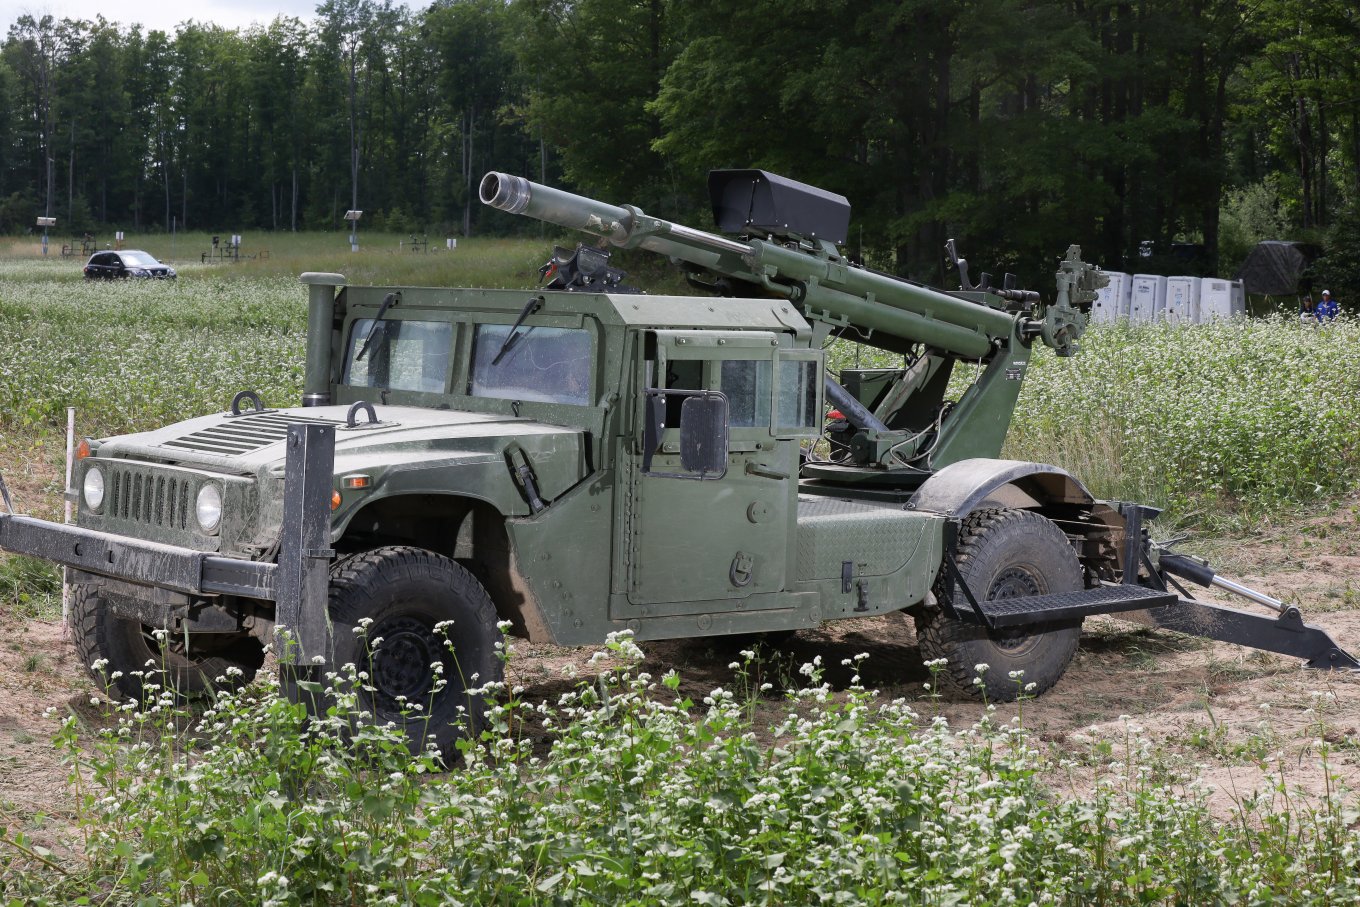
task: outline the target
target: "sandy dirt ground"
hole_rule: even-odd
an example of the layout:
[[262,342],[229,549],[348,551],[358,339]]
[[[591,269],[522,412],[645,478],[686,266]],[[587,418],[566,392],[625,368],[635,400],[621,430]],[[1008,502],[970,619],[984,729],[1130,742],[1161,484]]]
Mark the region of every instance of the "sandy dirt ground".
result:
[[[1141,734],[1155,752],[1158,771],[1184,772],[1212,788],[1211,806],[1222,818],[1232,815],[1242,798],[1278,783],[1317,794],[1328,782],[1318,755],[1318,739],[1328,742],[1330,770],[1348,787],[1360,789],[1360,676],[1304,670],[1297,660],[1137,627],[1103,617],[1086,622],[1080,649],[1064,678],[1043,697],[1023,703],[1023,721],[1038,745],[1077,764],[1049,779],[1055,792],[1079,795],[1120,756],[1129,734]],[[70,770],[50,744],[58,718],[43,715],[50,708],[97,723],[99,710],[90,704],[93,693],[57,615],[42,619],[27,615],[0,589],[0,821],[58,850],[69,842],[76,811],[67,780]],[[1347,648],[1360,653],[1360,503],[1348,500],[1317,514],[1263,527],[1247,536],[1198,545],[1229,576],[1301,606],[1307,619],[1326,627]],[[921,688],[930,678],[921,664],[911,620],[897,616],[840,622],[797,634],[764,669],[774,684],[797,675],[796,666],[820,654],[834,685],[849,682],[840,660],[868,652],[862,681],[887,697],[918,697],[923,716],[941,712],[955,725],[970,725],[982,714],[976,702],[931,702]],[[730,641],[694,640],[644,644],[648,670],[658,676],[673,667],[684,677],[683,691],[697,700],[717,685],[732,686],[730,664],[741,646]],[[525,686],[528,698],[555,698],[573,684],[562,672],[570,664],[584,670],[591,650],[518,643],[507,680]],[[57,516],[56,471],[50,455],[17,456],[0,442],[4,462],[27,464],[6,471],[13,493],[39,515]],[[1320,718],[1315,706],[1319,693],[1335,697]],[[1017,706],[998,706],[998,718],[1009,720]],[[767,702],[772,722],[782,707],[777,699]]]

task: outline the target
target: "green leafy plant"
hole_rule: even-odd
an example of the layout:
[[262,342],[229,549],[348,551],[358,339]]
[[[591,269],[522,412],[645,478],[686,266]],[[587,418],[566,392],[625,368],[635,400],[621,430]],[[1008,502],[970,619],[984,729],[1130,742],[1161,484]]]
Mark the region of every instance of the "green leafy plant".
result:
[[22,556],[0,554],[0,603],[8,604],[17,609],[16,613],[26,616],[52,619],[60,615],[61,571],[49,562]]
[[[70,760],[84,838],[82,856],[59,858],[21,835],[0,836],[0,875],[25,903],[192,904],[568,904],[1211,903],[1338,903],[1360,895],[1349,866],[1360,840],[1338,787],[1314,801],[1264,796],[1238,802],[1241,822],[1218,823],[1206,808],[1205,793],[1178,780],[1140,729],[1126,718],[1119,733],[1091,743],[1090,758],[1067,754],[1054,766],[1017,719],[1002,723],[988,707],[971,726],[953,728],[943,717],[922,718],[907,699],[885,701],[858,681],[864,655],[843,661],[853,678],[842,691],[825,682],[819,657],[801,668],[773,724],[761,727],[750,698],[775,692],[747,682],[760,672],[755,651],[743,652],[734,664],[734,689],[716,688],[697,702],[682,695],[677,673],[655,678],[641,669],[642,654],[627,634],[612,637],[574,689],[555,702],[530,703],[520,690],[497,685],[485,732],[462,747],[460,767],[448,772],[434,751],[412,753],[403,734],[361,721],[362,672],[350,665],[324,678],[325,714],[311,717],[270,683],[217,695],[201,714],[178,708],[170,691],[150,689],[144,702],[113,703],[107,726],[90,732],[75,716],[64,720],[55,740]],[[1039,777],[1081,765],[1103,767],[1094,786],[1075,798],[1056,797]],[[1330,701],[1322,693],[1308,712],[1312,730],[1325,742]]]

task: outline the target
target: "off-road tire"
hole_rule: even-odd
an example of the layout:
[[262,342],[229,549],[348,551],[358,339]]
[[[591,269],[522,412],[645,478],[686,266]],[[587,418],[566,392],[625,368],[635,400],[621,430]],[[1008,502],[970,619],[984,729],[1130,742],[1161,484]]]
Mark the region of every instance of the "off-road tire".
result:
[[[501,638],[496,609],[485,589],[467,569],[443,556],[415,547],[395,546],[371,550],[339,560],[330,570],[329,612],[333,627],[332,665],[354,664],[359,671],[368,671],[367,689],[360,690],[361,705],[379,725],[391,722],[405,731],[413,752],[424,749],[432,735],[441,753],[451,758],[455,741],[464,735],[475,738],[484,723],[486,699],[466,692],[503,679],[503,664],[495,645]],[[431,665],[442,663],[444,688],[432,693],[435,675]],[[442,636],[435,625],[451,621]],[[365,618],[372,622],[358,633]],[[396,697],[406,696],[406,706]]]
[[[134,619],[123,618],[109,612],[96,587],[80,584],[72,587],[72,617],[76,652],[97,686],[121,697],[145,701],[148,682],[173,692],[180,701],[205,697],[214,688],[237,688],[250,682],[264,661],[263,644],[247,635],[202,634],[190,637],[187,651],[182,635],[168,634],[163,645],[154,638],[155,629]],[[107,663],[98,671],[92,667],[99,660]],[[228,667],[241,671],[228,675]]]
[[[980,624],[952,619],[936,607],[916,616],[918,642],[923,660],[947,659],[947,663],[937,676],[947,690],[993,701],[1009,701],[1018,697],[1023,683],[1027,695],[1037,695],[1051,688],[1066,670],[1076,652],[1081,630],[1080,621],[1051,625],[1038,632],[991,633]],[[1048,519],[1029,510],[993,509],[973,512],[963,521],[955,554],[959,572],[978,601],[1080,590],[1083,586],[1083,572],[1073,548],[1062,531]],[[936,597],[948,592],[953,580],[942,571],[936,587]],[[952,594],[956,609],[970,608],[962,591],[955,588]],[[980,684],[975,683],[979,663],[989,665]],[[1024,671],[1020,684],[1008,675],[1015,671]]]

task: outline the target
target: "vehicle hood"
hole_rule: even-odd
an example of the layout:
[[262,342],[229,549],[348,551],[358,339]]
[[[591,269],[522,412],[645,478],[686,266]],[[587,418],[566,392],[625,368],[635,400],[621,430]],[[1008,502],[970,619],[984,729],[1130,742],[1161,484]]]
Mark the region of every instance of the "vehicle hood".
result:
[[281,474],[286,457],[285,442],[289,423],[318,422],[336,425],[336,473],[372,465],[392,466],[421,461],[446,461],[452,458],[500,455],[511,440],[526,442],[526,446],[579,448],[582,430],[501,415],[395,406],[376,406],[379,424],[368,426],[366,414],[359,414],[357,428],[346,425],[347,406],[328,406],[248,412],[238,416],[222,413],[183,421],[152,431],[109,438],[100,444],[97,456],[150,461],[235,475]]
[[[150,431],[105,439],[81,468],[83,474],[95,461],[111,465],[120,460],[223,476],[224,516],[219,538],[201,537],[180,527],[180,534],[231,556],[253,556],[276,540],[283,510],[288,425],[300,422],[319,422],[335,425],[334,488],[352,488],[342,480],[360,473],[366,478],[360,491],[343,491],[332,512],[332,537],[338,537],[352,518],[367,505],[387,497],[418,498],[445,494],[482,500],[506,516],[528,516],[534,511],[523,473],[542,497],[550,501],[578,484],[588,473],[585,430],[501,415],[395,406],[375,406],[379,422],[370,426],[364,413],[353,428],[346,423],[347,406],[326,406],[204,416]],[[82,519],[98,529],[101,515],[84,513]]]

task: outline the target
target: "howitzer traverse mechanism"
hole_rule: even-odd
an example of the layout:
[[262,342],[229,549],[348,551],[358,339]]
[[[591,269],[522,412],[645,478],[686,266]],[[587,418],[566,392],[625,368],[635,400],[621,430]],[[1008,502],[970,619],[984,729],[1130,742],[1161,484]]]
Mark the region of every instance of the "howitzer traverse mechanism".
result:
[[[1073,355],[1102,276],[1072,246],[1059,266],[1053,300],[983,274],[976,284],[950,242],[961,285],[947,292],[865,268],[839,254],[850,220],[846,199],[758,169],[710,175],[717,235],[495,172],[479,188],[485,204],[594,235],[601,245],[555,250],[537,291],[353,286],[338,274],[304,273],[310,306],[302,406],[273,409],[246,390],[224,412],[84,446],[74,476],[77,522],[67,527],[16,514],[1,493],[0,548],[46,558],[71,568],[77,648],[87,664],[101,658],[123,694],[140,694],[145,663],[184,696],[251,677],[273,643],[290,689],[305,696],[314,672],[350,661],[370,671],[365,703],[375,717],[447,746],[481,719],[477,686],[500,676],[498,620],[530,640],[587,645],[623,629],[642,639],[793,631],[831,620],[905,611],[915,618],[923,656],[948,659],[947,682],[994,699],[1015,696],[1014,670],[1041,693],[1060,679],[1076,648],[1083,617],[1102,613],[1299,657],[1315,668],[1357,668],[1357,662],[1294,608],[1219,577],[1207,565],[1153,543],[1145,526],[1155,509],[1096,499],[1077,478],[1052,465],[998,459],[1035,344]],[[702,297],[638,294],[610,262],[606,246],[652,250],[682,264]],[[824,344],[840,336],[902,356],[901,367],[826,372]],[[1180,580],[1241,594],[1276,613],[1253,613],[1193,599]],[[974,378],[954,399],[949,380],[963,366]],[[993,668],[972,685],[977,663]]]

